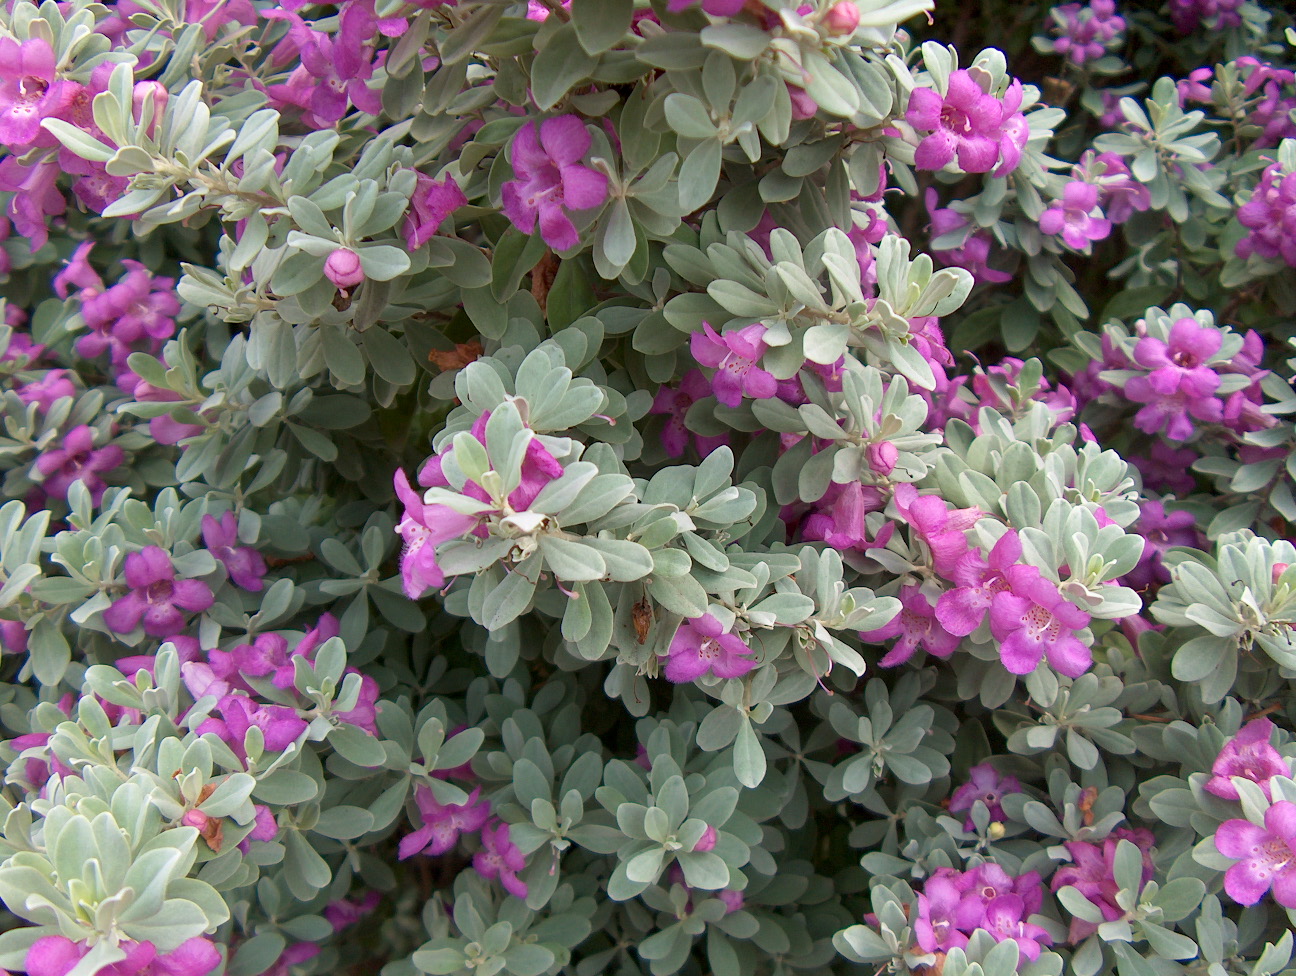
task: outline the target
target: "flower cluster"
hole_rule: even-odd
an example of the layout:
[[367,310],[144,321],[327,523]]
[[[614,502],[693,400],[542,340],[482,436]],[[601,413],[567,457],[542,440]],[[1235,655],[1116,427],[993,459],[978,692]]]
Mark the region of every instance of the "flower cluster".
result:
[[927,880],[917,898],[917,913],[914,926],[918,946],[927,953],[945,953],[968,945],[968,936],[979,930],[987,931],[998,942],[1013,940],[1024,958],[1034,960],[1053,942],[1045,928],[1028,920],[1039,911],[1043,894],[1040,876],[1034,871],[1013,878],[996,864],[987,863],[966,871],[940,868]]

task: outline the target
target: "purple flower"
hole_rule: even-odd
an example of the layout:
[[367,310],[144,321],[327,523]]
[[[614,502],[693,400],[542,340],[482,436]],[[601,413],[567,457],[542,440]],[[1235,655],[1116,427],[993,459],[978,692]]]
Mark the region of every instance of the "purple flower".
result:
[[1051,29],[1057,38],[1051,44],[1056,53],[1066,55],[1076,66],[1101,58],[1108,49],[1120,43],[1120,37],[1126,26],[1124,19],[1115,14],[1115,0],[1090,0],[1089,4],[1070,3],[1054,8],[1050,13],[1055,22]]
[[953,813],[969,811],[964,824],[965,831],[976,829],[970,812],[978,801],[983,803],[989,811],[990,820],[1000,822],[1007,818],[1002,806],[1002,800],[1005,795],[1022,792],[1020,782],[1012,775],[1002,775],[989,763],[981,763],[969,769],[969,780],[954,791],[949,801],[949,810]]
[[417,599],[429,590],[443,586],[446,578],[436,562],[435,547],[443,542],[462,536],[477,526],[476,517],[461,514],[443,505],[426,505],[419,494],[412,489],[403,470],[398,469],[395,476],[395,487],[399,500],[404,504],[404,512],[397,529],[404,541],[401,569],[405,594],[412,599]]
[[258,551],[248,546],[239,546],[237,521],[232,512],[222,513],[219,523],[212,515],[204,515],[202,522],[202,532],[205,545],[225,567],[231,580],[237,585],[250,592],[260,592],[264,586],[262,578],[266,574],[267,568],[264,560]]
[[1221,421],[1223,414],[1223,403],[1213,395],[1220,385],[1220,376],[1206,362],[1219,351],[1223,338],[1218,330],[1200,325],[1193,318],[1181,318],[1172,325],[1168,343],[1151,336],[1141,338],[1135,348],[1134,358],[1138,366],[1152,371],[1146,375],[1133,377],[1125,385],[1125,394],[1133,401],[1146,404],[1134,417],[1135,426],[1147,433],[1163,432],[1172,440],[1186,440],[1194,432],[1193,418],[1213,422]]
[[526,899],[528,893],[528,885],[517,877],[517,873],[526,867],[525,857],[509,838],[509,826],[504,823],[484,826],[481,835],[483,846],[473,857],[473,868],[480,876],[489,880],[498,879],[506,891],[518,898]]
[[919,144],[915,154],[915,167],[925,170],[940,170],[956,160],[959,168],[967,173],[985,173],[995,169],[994,176],[1002,176],[1016,168],[1030,132],[1019,109],[1022,99],[1022,85],[1015,79],[1000,99],[983,90],[966,69],[957,69],[950,74],[945,96],[930,88],[917,88],[911,93],[905,119],[916,130],[929,132]]
[[1243,819],[1232,819],[1221,824],[1215,835],[1215,844],[1222,855],[1239,860],[1225,871],[1224,887],[1227,894],[1240,905],[1254,905],[1272,888],[1274,900],[1286,908],[1296,908],[1296,804],[1281,800],[1269,807],[1265,814],[1263,829]]
[[17,387],[16,392],[20,400],[25,404],[37,403],[42,412],[48,411],[59,398],[75,396],[77,388],[71,378],[71,371],[63,369],[49,370],[39,379],[26,382]]
[[1170,582],[1170,573],[1161,565],[1164,554],[1173,546],[1193,546],[1197,543],[1196,517],[1188,511],[1177,511],[1167,512],[1161,501],[1147,501],[1140,504],[1140,517],[1132,529],[1144,537],[1144,549],[1138,565],[1125,578],[1125,584],[1139,590],[1160,582]]
[[710,673],[721,678],[738,678],[757,667],[750,648],[741,638],[725,631],[717,618],[708,613],[700,617],[683,620],[672,641],[664,673],[667,679],[675,683],[691,682],[705,674]]
[[19,151],[36,142],[43,132],[41,125],[43,119],[58,116],[65,104],[65,97],[68,93],[66,83],[56,79],[56,56],[48,41],[36,36],[20,43],[10,37],[0,38],[0,143],[6,143],[13,151]]
[[1114,226],[1127,222],[1134,213],[1148,210],[1151,204],[1149,188],[1134,179],[1129,169],[1119,155],[1109,152],[1098,154],[1088,151],[1076,169],[1076,176],[1096,185],[1099,189],[1098,204]]
[[1291,777],[1291,766],[1269,742],[1275,725],[1267,718],[1262,717],[1247,723],[1221,750],[1211,769],[1212,777],[1204,786],[1207,791],[1223,799],[1239,801],[1239,793],[1232,781],[1232,777],[1240,777],[1258,784],[1268,799],[1272,799],[1270,781],[1275,776]]
[[894,533],[895,522],[888,522],[872,541],[868,540],[865,516],[870,512],[881,510],[884,503],[882,493],[876,488],[855,481],[845,485],[831,484],[821,499],[814,506],[814,510],[805,520],[802,530],[802,539],[824,541],[837,550],[852,549],[863,551],[884,546]]
[[158,546],[148,546],[138,552],[127,555],[125,563],[125,581],[132,591],[117,599],[104,613],[104,621],[109,630],[119,634],[128,634],[142,623],[145,633],[155,637],[163,637],[177,632],[184,626],[186,614],[202,612],[211,607],[214,601],[212,590],[201,580],[177,580],[170,554]]
[[365,278],[359,255],[349,248],[340,247],[329,254],[324,265],[324,274],[338,289],[346,291],[359,285]]
[[19,155],[9,155],[0,160],[0,191],[12,194],[6,206],[5,214],[19,235],[28,239],[30,253],[36,253],[48,240],[47,218],[65,213],[67,203],[57,185],[61,172],[56,156],[51,153],[40,157],[30,164],[21,163]]
[[52,497],[66,498],[68,489],[77,480],[84,483],[96,505],[100,502],[107,485],[100,473],[112,470],[122,464],[124,457],[122,449],[114,444],[94,449],[94,432],[85,424],[73,428],[65,434],[61,447],[47,450],[36,459],[35,471],[41,475],[43,488]]
[[764,339],[767,329],[758,323],[721,335],[707,323],[703,322],[703,332],[692,334],[690,347],[693,357],[703,365],[718,369],[711,382],[717,401],[729,407],[739,407],[744,396],[756,399],[767,399],[775,397],[778,391],[778,384],[772,374],[756,365],[767,349]]
[[[122,941],[119,945],[127,956],[121,961],[97,970],[103,976],[206,976],[222,962],[221,954],[209,939],[194,936],[167,953],[159,954],[152,942]],[[35,941],[27,951],[24,962],[28,976],[66,976],[90,950],[89,943],[73,942],[64,936],[45,936]]]
[[[564,470],[562,464],[548,451],[538,439],[533,438],[528,444],[522,463],[520,484],[508,497],[509,505],[516,511],[527,510],[538,494],[549,482],[562,475]],[[442,455],[434,455],[425,462],[418,475],[419,484],[425,487],[448,487],[449,483],[442,471]],[[474,423],[470,432],[483,446],[486,442],[485,437],[486,427],[491,415],[491,411],[485,411]],[[491,502],[489,494],[477,482],[467,481],[462,494],[482,502]],[[451,446],[445,453],[453,451]]]
[[552,248],[561,252],[576,247],[580,236],[568,215],[572,211],[587,210],[601,205],[607,197],[607,179],[605,175],[578,162],[589,150],[592,139],[582,120],[573,114],[544,120],[538,128],[534,121],[527,122],[516,134],[510,148],[510,157],[516,178],[502,185],[502,211],[517,228],[529,234],[533,232],[538,221],[542,238]]
[[265,749],[271,752],[283,752],[307,730],[307,723],[297,713],[295,709],[282,706],[258,704],[244,694],[227,694],[219,699],[215,711],[220,717],[208,717],[195,730],[199,735],[213,733],[226,742],[237,756],[246,763],[247,759],[244,743],[247,732],[255,725],[262,733]]
[[1068,246],[1079,252],[1088,253],[1092,242],[1104,239],[1110,235],[1112,222],[1104,218],[1097,204],[1099,191],[1097,186],[1081,181],[1070,181],[1064,189],[1062,199],[1055,202],[1040,215],[1039,222],[1042,233],[1061,237]]
[[27,652],[29,636],[26,626],[22,621],[10,620],[0,620],[0,653],[22,654]]
[[1255,255],[1268,260],[1281,260],[1290,266],[1296,267],[1296,173],[1284,173],[1279,163],[1272,163],[1266,169],[1250,200],[1239,208],[1237,215],[1239,222],[1251,232],[1237,243],[1235,253],[1244,259]]
[[114,362],[123,365],[130,351],[156,352],[163,342],[175,334],[175,316],[180,312],[180,303],[174,291],[174,278],[153,276],[140,262],[126,259],[121,262],[129,270],[116,284],[101,292],[91,290],[81,293],[81,314],[91,332],[77,340],[76,351],[87,359],[109,351]]
[[381,900],[381,894],[377,891],[370,890],[359,900],[340,899],[330,902],[324,909],[324,916],[335,932],[339,932],[353,925],[374,911]]
[[1172,22],[1180,33],[1187,34],[1204,26],[1213,31],[1219,31],[1224,28],[1241,26],[1242,22],[1240,10],[1244,0],[1169,0],[1169,11]]
[[1199,459],[1200,455],[1189,448],[1176,448],[1158,439],[1152,443],[1146,456],[1135,454],[1127,459],[1140,471],[1146,488],[1170,492],[1181,496],[1189,494],[1196,488],[1196,482],[1191,472],[1192,465]]
[[475,789],[464,804],[440,804],[427,786],[418,786],[415,792],[415,801],[420,814],[423,826],[401,839],[398,848],[398,859],[403,860],[420,853],[436,856],[449,851],[458,841],[461,833],[479,831],[490,817],[490,807],[486,801],[479,801],[480,788]]
[[1079,677],[1092,665],[1092,651],[1074,636],[1074,631],[1086,627],[1090,619],[1088,615],[1062,597],[1055,584],[1040,576],[1038,567],[1017,564],[1008,568],[1003,575],[1008,588],[994,596],[990,609],[991,632],[1000,645],[1001,660],[1008,671],[1018,675],[1032,673],[1045,656],[1056,671],[1069,677]]
[[917,896],[918,910],[914,925],[914,930],[917,943],[924,952],[931,953],[937,952],[946,953],[953,949],[967,947],[968,937],[958,924],[957,912],[964,896],[951,877],[938,873],[928,879],[921,893]]
[[[701,0],[700,5],[703,11],[711,16],[724,17],[735,16],[743,10],[746,0]],[[668,12],[677,13],[699,4],[699,0],[669,0],[667,7]]]
[[873,644],[892,638],[900,638],[878,664],[883,667],[897,666],[909,660],[920,646],[935,657],[948,658],[958,646],[960,638],[947,632],[937,620],[934,609],[917,585],[907,585],[900,591],[901,612],[881,628],[859,634],[862,639]]
[[[662,386],[658,391],[648,413],[655,415],[667,416],[667,420],[661,436],[663,446],[669,456],[679,458],[686,452],[690,437],[690,432],[685,424],[688,411],[693,404],[711,394],[711,385],[699,369],[691,369],[682,378],[678,387]],[[704,457],[718,447],[728,442],[728,436],[722,435],[705,437],[701,435],[692,434],[698,453]]]
[[943,499],[935,495],[920,495],[911,483],[901,483],[895,487],[894,500],[899,516],[927,546],[932,554],[932,564],[937,573],[948,577],[968,549],[965,533],[986,513],[977,508],[951,509]]
[[[1121,828],[1115,831],[1100,844],[1074,841],[1063,844],[1072,858],[1072,863],[1057,869],[1051,881],[1051,889],[1056,891],[1065,886],[1073,886],[1102,912],[1105,921],[1111,921],[1125,917],[1125,911],[1117,902],[1118,886],[1114,877],[1116,852],[1120,840],[1129,840],[1143,852],[1141,883],[1146,884],[1155,875],[1151,855],[1154,838],[1149,830]],[[1068,939],[1074,943],[1086,938],[1097,930],[1097,924],[1073,916]]]
[[468,200],[453,177],[448,175],[439,182],[422,173],[417,173],[416,186],[410,202],[411,207],[403,227],[403,232],[408,248],[414,250],[424,245],[437,231],[451,213],[460,207],[467,205]]
[[923,952],[945,952],[968,945],[968,935],[978,930],[987,931],[998,941],[1015,940],[1023,956],[1037,960],[1043,947],[1052,941],[1045,929],[1026,920],[1039,909],[1042,899],[1040,876],[1034,871],[1013,878],[996,864],[986,863],[965,872],[944,868],[938,869],[926,882],[918,898],[918,912],[914,924],[916,940]]
[[[1012,279],[1012,274],[988,267],[988,261],[992,241],[986,232],[978,230],[970,233],[962,244],[954,248],[942,250],[934,249],[932,253],[947,265],[966,269],[978,283],[1003,283]],[[937,207],[938,195],[935,188],[928,188],[924,198],[931,219],[930,236],[934,240],[945,235],[961,231],[970,225],[966,216],[952,209]]]
[[380,92],[367,85],[375,70],[373,48],[368,42],[376,35],[378,24],[369,5],[351,2],[340,13],[338,33],[331,35],[311,29],[299,15],[283,8],[266,11],[266,18],[288,21],[289,33],[276,47],[272,57],[278,63],[299,59],[300,63],[284,84],[269,86],[266,90],[273,100],[302,109],[304,122],[314,128],[325,128],[336,124],[347,112],[348,101],[367,114],[376,116],[382,113]]

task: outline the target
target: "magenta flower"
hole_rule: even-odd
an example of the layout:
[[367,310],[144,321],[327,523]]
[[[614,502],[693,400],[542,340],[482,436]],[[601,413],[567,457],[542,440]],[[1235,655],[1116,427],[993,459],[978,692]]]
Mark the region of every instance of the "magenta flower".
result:
[[138,552],[127,555],[125,563],[125,581],[132,591],[115,601],[104,613],[104,622],[110,631],[126,635],[142,624],[146,633],[155,637],[163,637],[177,632],[184,626],[186,614],[202,612],[213,606],[214,598],[211,589],[201,580],[178,580],[170,555],[159,546],[148,546]]
[[[1065,886],[1073,886],[1101,911],[1105,921],[1113,921],[1124,917],[1125,911],[1116,901],[1119,888],[1114,877],[1116,851],[1120,840],[1130,840],[1143,853],[1141,883],[1146,884],[1155,875],[1151,855],[1154,838],[1149,830],[1121,828],[1115,831],[1100,844],[1085,842],[1065,842],[1064,845],[1072,859],[1072,863],[1059,868],[1051,878],[1051,889],[1056,891]],[[1098,925],[1073,916],[1068,939],[1073,943],[1080,941],[1097,931]]]
[[1004,795],[1022,792],[1020,782],[1012,775],[1002,775],[989,763],[982,763],[970,768],[968,781],[957,788],[950,797],[949,810],[953,813],[969,811],[964,823],[964,830],[975,830],[975,824],[970,814],[976,802],[982,802],[988,810],[991,822],[1001,822],[1007,818],[1001,803]]
[[1136,589],[1143,589],[1159,582],[1170,582],[1170,573],[1163,566],[1162,561],[1165,553],[1174,546],[1193,546],[1197,543],[1196,518],[1190,511],[1177,511],[1167,512],[1161,501],[1147,501],[1140,504],[1140,518],[1131,529],[1144,537],[1144,549],[1138,564],[1125,578],[1125,584]]
[[931,551],[934,570],[948,578],[968,548],[965,532],[986,514],[978,508],[950,509],[945,501],[936,495],[920,495],[911,483],[901,483],[895,487],[894,498],[898,514],[926,544]]
[[802,538],[810,541],[817,540],[826,542],[832,547],[839,550],[850,549],[865,551],[885,545],[894,533],[895,523],[888,521],[873,540],[868,540],[865,519],[867,513],[880,510],[884,503],[883,496],[877,488],[852,482],[846,485],[830,484],[826,493],[814,506],[814,510],[805,520],[802,530]]
[[[564,467],[543,445],[538,439],[533,438],[528,444],[522,463],[520,484],[508,497],[509,506],[516,511],[526,511],[538,494],[549,482],[562,475]],[[434,455],[425,462],[418,475],[419,484],[425,487],[448,487],[449,483],[442,471],[442,455]],[[491,415],[491,411],[485,411],[473,424],[470,432],[484,447],[486,427]],[[485,490],[475,482],[468,481],[462,493],[481,502],[490,502],[491,498]],[[450,453],[454,447],[448,447],[445,453]]]
[[220,717],[208,716],[195,731],[200,735],[211,733],[222,739],[242,761],[247,761],[244,743],[247,731],[254,726],[261,730],[266,751],[283,752],[307,730],[307,724],[297,713],[295,709],[282,706],[258,704],[244,694],[227,694],[218,701],[215,711]]
[[26,382],[16,388],[17,395],[24,404],[37,403],[41,412],[47,412],[59,398],[75,396],[77,388],[71,378],[71,371],[63,369],[49,370],[39,379]]
[[918,896],[918,912],[914,924],[916,941],[923,952],[945,952],[967,946],[969,935],[978,930],[987,931],[998,941],[1014,940],[1023,955],[1033,960],[1038,958],[1042,948],[1052,942],[1045,929],[1026,920],[1039,909],[1042,899],[1040,875],[1033,871],[1014,878],[996,864],[986,863],[965,872],[944,868],[937,869],[927,880]]
[[1053,583],[1042,577],[1035,566],[1018,565],[1009,567],[1003,575],[1008,588],[994,596],[990,609],[991,633],[1000,644],[1001,660],[1008,671],[1014,674],[1027,674],[1034,671],[1044,656],[1056,671],[1070,677],[1078,677],[1092,665],[1092,651],[1074,636],[1074,631],[1088,626],[1090,616],[1064,599]]
[[878,663],[883,667],[897,666],[909,660],[920,646],[935,657],[948,658],[958,646],[960,638],[947,632],[937,620],[934,609],[917,585],[907,585],[900,591],[901,612],[881,628],[859,634],[862,640],[872,643],[899,637],[893,647]]
[[73,428],[66,433],[60,447],[47,450],[36,459],[35,471],[41,475],[43,488],[52,497],[66,498],[68,489],[77,480],[84,483],[96,505],[100,502],[107,485],[101,474],[119,466],[124,461],[124,453],[119,446],[112,444],[94,449],[94,432],[85,424]]
[[481,835],[483,846],[473,857],[473,868],[482,877],[489,880],[498,880],[506,891],[518,898],[526,899],[528,893],[528,885],[517,877],[517,873],[526,867],[525,857],[509,838],[509,826],[504,823],[484,826]]
[[11,37],[0,38],[0,141],[18,153],[42,136],[42,119],[58,116],[65,104],[67,84],[57,79],[55,54],[48,41],[37,36],[20,43]]
[[335,933],[350,927],[373,912],[381,901],[381,895],[378,891],[370,890],[360,900],[348,899],[341,899],[330,902],[325,908],[323,914]]
[[1296,172],[1284,173],[1279,163],[1272,163],[1265,170],[1250,200],[1240,207],[1237,214],[1238,221],[1251,232],[1236,244],[1235,253],[1244,259],[1255,255],[1268,260],[1281,260],[1290,266],[1296,267]]
[[40,157],[29,165],[22,163],[18,155],[9,155],[0,160],[0,192],[12,193],[4,212],[19,235],[29,240],[29,251],[34,254],[48,242],[47,218],[64,214],[67,203],[57,184],[61,171],[55,154],[48,154]]
[[1014,80],[1001,99],[984,91],[965,68],[951,72],[945,96],[930,88],[915,88],[911,94],[905,118],[914,129],[928,132],[916,148],[915,165],[920,170],[939,170],[956,160],[959,168],[967,173],[983,173],[995,170],[994,176],[1004,175],[1016,167],[1030,132],[1019,109],[1022,99],[1021,83]]
[[1055,8],[1050,12],[1055,21],[1052,30],[1056,37],[1052,47],[1056,53],[1064,55],[1077,66],[1101,58],[1109,48],[1118,44],[1126,25],[1123,18],[1115,14],[1115,0],[1090,0],[1089,4],[1069,3]]
[[[206,976],[222,962],[220,953],[210,939],[194,936],[166,954],[159,954],[153,943],[124,941],[119,944],[126,954],[125,959],[97,971],[107,976]],[[67,976],[90,950],[89,943],[73,942],[64,936],[45,936],[35,941],[27,951],[23,964],[29,976]]]
[[1270,742],[1274,726],[1268,718],[1262,717],[1245,724],[1235,736],[1226,743],[1212,766],[1212,777],[1204,786],[1207,791],[1223,799],[1239,801],[1239,793],[1232,781],[1232,777],[1241,777],[1259,785],[1267,799],[1272,800],[1270,781],[1274,776],[1291,777],[1291,766]]
[[926,953],[947,953],[953,949],[967,947],[968,937],[958,924],[958,911],[964,896],[951,877],[938,873],[927,880],[921,893],[917,896],[918,910],[914,925],[915,938],[919,947]]
[[1196,482],[1190,470],[1201,455],[1189,448],[1176,448],[1158,439],[1152,443],[1146,456],[1135,454],[1127,459],[1140,471],[1146,488],[1185,496],[1194,490]]
[[[678,387],[662,386],[658,391],[649,412],[653,415],[659,415],[668,417],[661,436],[663,446],[669,456],[677,458],[684,454],[689,443],[691,433],[684,424],[689,408],[696,402],[712,394],[711,385],[699,369],[691,369],[682,378]],[[729,442],[725,435],[706,437],[692,433],[699,454],[704,457],[718,447]]]
[[443,586],[446,579],[436,562],[435,546],[452,539],[460,537],[477,526],[476,517],[461,514],[443,505],[426,505],[419,494],[412,489],[403,470],[398,469],[395,478],[396,493],[404,506],[403,516],[397,528],[404,541],[401,569],[405,594],[412,599],[417,599],[429,590]]
[[[947,265],[966,269],[978,283],[1001,283],[1011,280],[1012,274],[988,267],[988,261],[992,241],[985,231],[978,230],[971,232],[962,245],[951,249],[935,250],[931,252]],[[924,199],[931,219],[930,235],[933,240],[968,227],[970,223],[966,216],[952,209],[937,207],[938,195],[935,188],[927,188]]]
[[1215,835],[1215,844],[1222,855],[1239,860],[1225,871],[1224,887],[1227,894],[1240,905],[1255,905],[1272,887],[1273,897],[1278,904],[1288,908],[1296,908],[1296,802],[1278,801],[1265,812],[1263,829],[1243,819],[1232,819],[1221,824]]
[[347,291],[359,285],[365,278],[359,255],[349,248],[340,247],[328,255],[323,268],[325,276],[340,290]]
[[415,792],[415,801],[421,816],[423,826],[403,838],[398,845],[398,859],[403,860],[419,853],[436,856],[449,851],[458,841],[461,833],[479,831],[490,817],[490,807],[486,801],[479,801],[480,788],[475,789],[464,804],[440,804],[427,786],[418,786]]
[[1098,205],[1099,188],[1092,184],[1073,180],[1065,186],[1062,199],[1054,202],[1039,217],[1039,227],[1043,233],[1061,237],[1068,246],[1079,252],[1088,253],[1092,242],[1102,240],[1110,235],[1112,223],[1103,217]]
[[717,618],[708,613],[700,617],[683,620],[672,641],[664,673],[667,679],[675,683],[692,682],[708,672],[720,678],[738,678],[757,667],[750,648],[741,638],[725,631]]
[[422,173],[417,173],[416,186],[410,202],[411,207],[403,227],[403,234],[410,251],[422,246],[435,235],[448,216],[460,207],[467,205],[468,200],[452,176],[447,175],[443,180],[437,181]]
[[703,365],[718,369],[711,382],[717,401],[729,407],[739,407],[744,395],[753,399],[767,399],[775,397],[778,391],[778,384],[772,374],[756,365],[767,349],[764,339],[767,329],[758,323],[721,335],[703,321],[703,333],[693,333],[690,346],[693,357]]
[[533,232],[538,221],[544,243],[559,251],[569,250],[579,245],[579,235],[568,214],[572,211],[587,210],[601,205],[607,197],[607,179],[605,175],[578,162],[589,150],[592,139],[582,120],[573,114],[544,120],[537,129],[535,121],[528,121],[516,134],[510,148],[510,157],[516,178],[502,185],[502,211],[518,229],[528,234]]
[[1152,336],[1144,336],[1135,347],[1134,358],[1138,366],[1152,371],[1146,375],[1133,377],[1125,385],[1125,393],[1133,401],[1146,404],[1135,416],[1135,426],[1148,433],[1158,433],[1164,429],[1167,437],[1176,440],[1185,440],[1192,435],[1194,428],[1191,418],[1214,422],[1221,421],[1223,414],[1223,403],[1214,396],[1221,382],[1219,374],[1205,363],[1221,348],[1222,336],[1218,330],[1200,325],[1193,318],[1181,318],[1172,325],[1167,343]]
[[338,32],[332,35],[314,30],[296,13],[281,8],[266,11],[266,18],[288,21],[289,33],[274,50],[273,59],[287,61],[299,58],[301,62],[284,84],[265,89],[273,100],[303,109],[306,124],[318,129],[335,125],[346,114],[349,102],[367,114],[376,116],[382,113],[380,92],[367,86],[375,71],[374,52],[369,42],[375,35],[378,26],[370,6],[354,3],[346,6],[340,15]]
[[79,355],[90,358],[109,350],[114,363],[123,363],[132,351],[156,352],[163,342],[174,335],[176,327],[174,319],[181,309],[172,278],[155,276],[137,261],[126,259],[121,262],[129,270],[118,282],[101,292],[90,290],[81,293],[81,314],[91,332],[77,340],[76,349]]
[[0,620],[0,654],[4,653],[21,654],[27,652],[29,638],[26,626],[22,621],[10,620]]
[[[711,16],[724,17],[735,16],[744,9],[745,0],[701,0],[700,5],[703,11]],[[667,7],[668,12],[675,13],[680,12],[691,7],[699,5],[699,0],[669,0]]]
[[267,571],[265,561],[258,551],[250,547],[237,545],[238,535],[237,521],[233,513],[227,511],[221,515],[219,522],[211,515],[204,515],[202,522],[202,532],[205,545],[225,567],[231,580],[237,585],[250,592],[259,592],[265,587],[262,579]]
[[1149,188],[1134,179],[1129,169],[1119,155],[1109,152],[1097,154],[1090,151],[1085,154],[1080,165],[1076,167],[1076,175],[1094,183],[1099,189],[1098,205],[1114,225],[1119,225],[1129,220],[1133,213],[1147,211],[1151,205]]

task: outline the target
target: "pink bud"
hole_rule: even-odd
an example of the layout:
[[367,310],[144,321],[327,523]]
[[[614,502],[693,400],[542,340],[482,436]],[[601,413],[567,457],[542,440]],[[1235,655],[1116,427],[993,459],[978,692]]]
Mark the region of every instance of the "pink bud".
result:
[[142,123],[145,97],[151,93],[153,108],[152,117],[147,129],[147,133],[150,137],[155,135],[160,122],[164,115],[169,97],[169,93],[165,86],[156,81],[142,81],[135,84],[133,90],[133,108],[134,118],[137,123]]
[[1272,580],[1275,584],[1290,564],[1285,563],[1276,563],[1272,569]]
[[889,475],[895,468],[898,458],[898,450],[892,442],[888,441],[870,444],[866,450],[866,456],[871,469],[876,473],[883,476]]
[[185,825],[195,827],[201,830],[206,827],[209,819],[208,815],[198,810],[188,810],[182,817],[182,823]]
[[362,269],[359,256],[353,251],[348,248],[339,248],[331,253],[325,262],[324,271],[327,278],[340,289],[351,289],[363,281],[365,276]]
[[824,24],[830,34],[836,36],[849,36],[854,34],[859,25],[861,17],[859,9],[855,3],[850,0],[843,0],[830,8],[824,20]]
[[699,839],[694,846],[693,852],[709,852],[715,848],[717,840],[717,832],[713,826],[708,825]]
[[788,84],[788,89],[792,105],[792,117],[796,120],[801,120],[811,118],[818,112],[817,102],[803,89]]

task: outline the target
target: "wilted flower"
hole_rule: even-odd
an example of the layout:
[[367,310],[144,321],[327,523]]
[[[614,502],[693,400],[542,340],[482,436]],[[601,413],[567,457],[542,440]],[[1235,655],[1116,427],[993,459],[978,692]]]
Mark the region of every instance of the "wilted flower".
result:
[[483,846],[473,857],[473,869],[484,878],[499,881],[506,891],[518,898],[527,898],[528,885],[517,877],[517,873],[526,867],[525,858],[509,837],[509,825],[498,822],[484,827],[481,834]]

